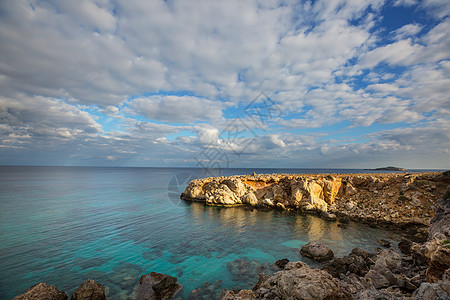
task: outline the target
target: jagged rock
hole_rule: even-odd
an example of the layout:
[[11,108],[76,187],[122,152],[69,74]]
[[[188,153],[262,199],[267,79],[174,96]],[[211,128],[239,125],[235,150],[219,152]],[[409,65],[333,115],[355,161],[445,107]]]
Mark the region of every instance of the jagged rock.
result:
[[410,255],[411,253],[411,249],[412,241],[404,237],[403,236],[398,244],[398,246],[401,252],[406,255]]
[[44,283],[40,283],[31,287],[23,294],[17,296],[12,299],[15,300],[41,300],[45,299],[58,300],[64,300],[68,299],[67,295],[63,292],[59,291],[55,286]]
[[71,298],[73,300],[106,300],[105,291],[105,287],[102,285],[98,283],[93,280],[86,280],[86,281],[82,283],[72,295]]
[[359,248],[354,248],[349,255],[345,256],[342,258],[336,258],[329,263],[326,264],[321,268],[331,274],[334,277],[339,278],[341,274],[353,273],[358,276],[365,276],[369,270],[370,266],[374,265],[373,257],[376,256]]
[[365,283],[366,281],[366,286],[370,287],[372,286],[378,289],[390,286],[397,285],[397,278],[393,273],[400,273],[402,269],[401,264],[402,260],[399,254],[390,249],[387,250],[383,250],[379,252],[375,259],[375,263],[364,277]]
[[286,265],[285,270],[276,273],[261,284],[261,286],[255,291],[256,299],[302,299],[306,300],[313,299],[351,299],[351,296],[343,288],[340,281],[324,271],[316,269],[310,269],[304,262],[291,262]]
[[300,251],[301,254],[307,257],[309,257],[315,260],[320,261],[324,261],[332,259],[334,255],[333,251],[328,247],[320,243],[314,242],[309,242],[303,246],[302,247]]
[[437,283],[430,283],[426,282],[421,284],[419,288],[413,293],[413,296],[415,300],[446,300],[450,299],[450,294],[449,294],[441,288],[441,285]]
[[381,239],[376,242],[384,247],[389,248],[391,245],[389,241],[382,239]]
[[280,259],[282,260],[277,260],[275,263],[275,265],[281,269],[285,269],[284,268],[289,261],[288,259]]
[[151,272],[150,274],[142,275],[140,279],[140,284],[136,292],[136,299],[139,300],[168,299],[172,298],[183,290],[183,286],[177,283],[177,278],[171,276],[166,274]]

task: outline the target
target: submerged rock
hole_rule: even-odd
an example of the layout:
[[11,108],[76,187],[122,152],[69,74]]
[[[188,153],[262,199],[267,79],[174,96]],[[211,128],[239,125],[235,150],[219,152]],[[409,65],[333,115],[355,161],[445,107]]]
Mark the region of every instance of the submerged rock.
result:
[[168,299],[172,298],[182,291],[183,286],[177,283],[177,278],[166,274],[151,272],[150,274],[142,275],[140,279],[140,284],[136,292],[136,299],[139,300]]
[[315,260],[320,261],[324,261],[332,259],[334,255],[333,251],[328,247],[327,246],[320,243],[314,242],[309,242],[303,246],[300,251],[300,253],[304,256],[309,257]]
[[47,283],[40,283],[34,286],[33,286],[29,289],[25,293],[20,295],[13,298],[13,300],[40,300],[44,299],[59,300],[64,300],[68,299],[67,295],[63,292],[59,291],[55,286],[46,284]]
[[76,291],[76,292],[72,294],[71,300],[106,300],[105,291],[105,287],[102,285],[98,283],[93,280],[87,280],[79,286]]

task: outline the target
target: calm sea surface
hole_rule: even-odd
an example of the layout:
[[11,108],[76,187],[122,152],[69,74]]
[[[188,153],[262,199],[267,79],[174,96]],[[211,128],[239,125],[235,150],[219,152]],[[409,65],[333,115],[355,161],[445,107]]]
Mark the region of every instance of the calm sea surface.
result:
[[[211,290],[218,292],[224,288],[250,288],[257,282],[257,274],[261,272],[270,273],[274,271],[272,264],[278,259],[287,258],[292,261],[304,260],[299,253],[299,247],[309,241],[322,241],[331,247],[337,256],[345,255],[356,246],[372,252],[377,246],[376,239],[383,238],[394,242],[400,240],[397,234],[353,223],[344,228],[311,215],[290,214],[277,211],[250,211],[243,208],[227,208],[207,207],[202,204],[181,201],[178,197],[192,177],[207,177],[201,169],[149,168],[48,167],[0,167],[0,299],[11,298],[26,291],[30,286],[42,282],[55,285],[70,296],[85,279],[94,279],[109,288],[109,299],[130,299],[141,275],[154,271],[165,273],[178,277],[178,281],[185,287],[183,297],[188,300],[190,292],[208,282],[215,285]],[[326,170],[226,169],[221,175],[260,173],[343,173],[362,172],[362,170]]]

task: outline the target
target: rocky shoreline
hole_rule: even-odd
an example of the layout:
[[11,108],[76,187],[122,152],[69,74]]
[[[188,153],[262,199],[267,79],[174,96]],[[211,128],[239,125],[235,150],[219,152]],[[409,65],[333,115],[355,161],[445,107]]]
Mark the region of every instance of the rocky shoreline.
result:
[[[441,173],[400,174],[302,175],[254,175],[211,178],[195,180],[190,183],[181,197],[186,200],[203,202],[208,205],[228,206],[245,205],[251,209],[256,208],[268,209],[273,208],[293,211],[318,213],[322,218],[332,221],[337,219],[343,223],[349,219],[382,226],[393,226],[408,229],[413,228],[414,235],[404,238],[398,243],[399,253],[390,248],[389,241],[378,241],[385,249],[378,248],[377,253],[370,253],[358,248],[353,249],[346,257],[336,258],[326,245],[310,242],[298,250],[303,255],[319,261],[329,261],[320,269],[313,269],[303,262],[290,262],[286,259],[281,259],[268,268],[274,267],[276,272],[272,276],[259,272],[265,268],[256,263],[238,260],[230,264],[229,268],[238,268],[234,273],[239,276],[241,266],[256,270],[252,276],[260,277],[252,290],[223,290],[220,296],[216,291],[222,283],[208,284],[191,292],[189,299],[251,300],[260,299],[416,299],[450,299],[450,171]],[[181,299],[180,292],[184,289],[173,276],[152,272],[141,277],[132,299]],[[33,299],[69,299],[66,294],[45,283],[39,283],[21,295],[17,296],[12,300]],[[104,286],[92,280],[86,280],[70,298],[76,300],[107,300]]]
[[224,177],[214,177],[192,180],[180,197],[185,200],[201,202],[213,206],[239,206],[243,205],[252,208],[270,208],[307,213],[316,213],[325,219],[348,218],[358,222],[373,224],[379,226],[394,226],[402,228],[419,227],[427,227],[434,214],[437,202],[444,193],[450,181],[450,172],[437,172],[404,174],[394,173],[372,174],[277,174],[247,175]]

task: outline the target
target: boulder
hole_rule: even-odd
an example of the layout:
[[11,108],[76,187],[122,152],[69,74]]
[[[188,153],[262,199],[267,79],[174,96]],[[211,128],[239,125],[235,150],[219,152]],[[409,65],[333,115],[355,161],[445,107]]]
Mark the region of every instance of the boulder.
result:
[[105,292],[105,288],[102,284],[97,283],[93,280],[87,280],[83,283],[82,283],[72,295],[71,299],[74,300],[106,300]]
[[336,215],[325,211],[323,211],[320,215],[321,218],[325,220],[332,221],[336,221],[337,219]]
[[320,243],[314,242],[309,242],[303,246],[300,251],[300,253],[304,256],[309,257],[315,260],[320,261],[324,261],[332,259],[334,255],[333,251],[328,247]]
[[284,270],[276,273],[263,282],[255,292],[256,299],[297,299],[301,300],[324,299],[352,299],[350,294],[347,293],[343,288],[340,281],[324,271],[316,269],[310,269],[307,264],[300,262],[291,262],[286,265]]
[[44,299],[59,300],[64,300],[68,299],[67,295],[63,292],[59,291],[55,286],[44,283],[40,283],[35,285],[30,288],[23,294],[17,296],[12,299],[15,300],[40,300]]
[[151,272],[150,274],[142,275],[140,279],[140,284],[136,291],[136,299],[139,300],[168,299],[172,298],[183,290],[183,286],[177,283],[177,278],[166,274]]

